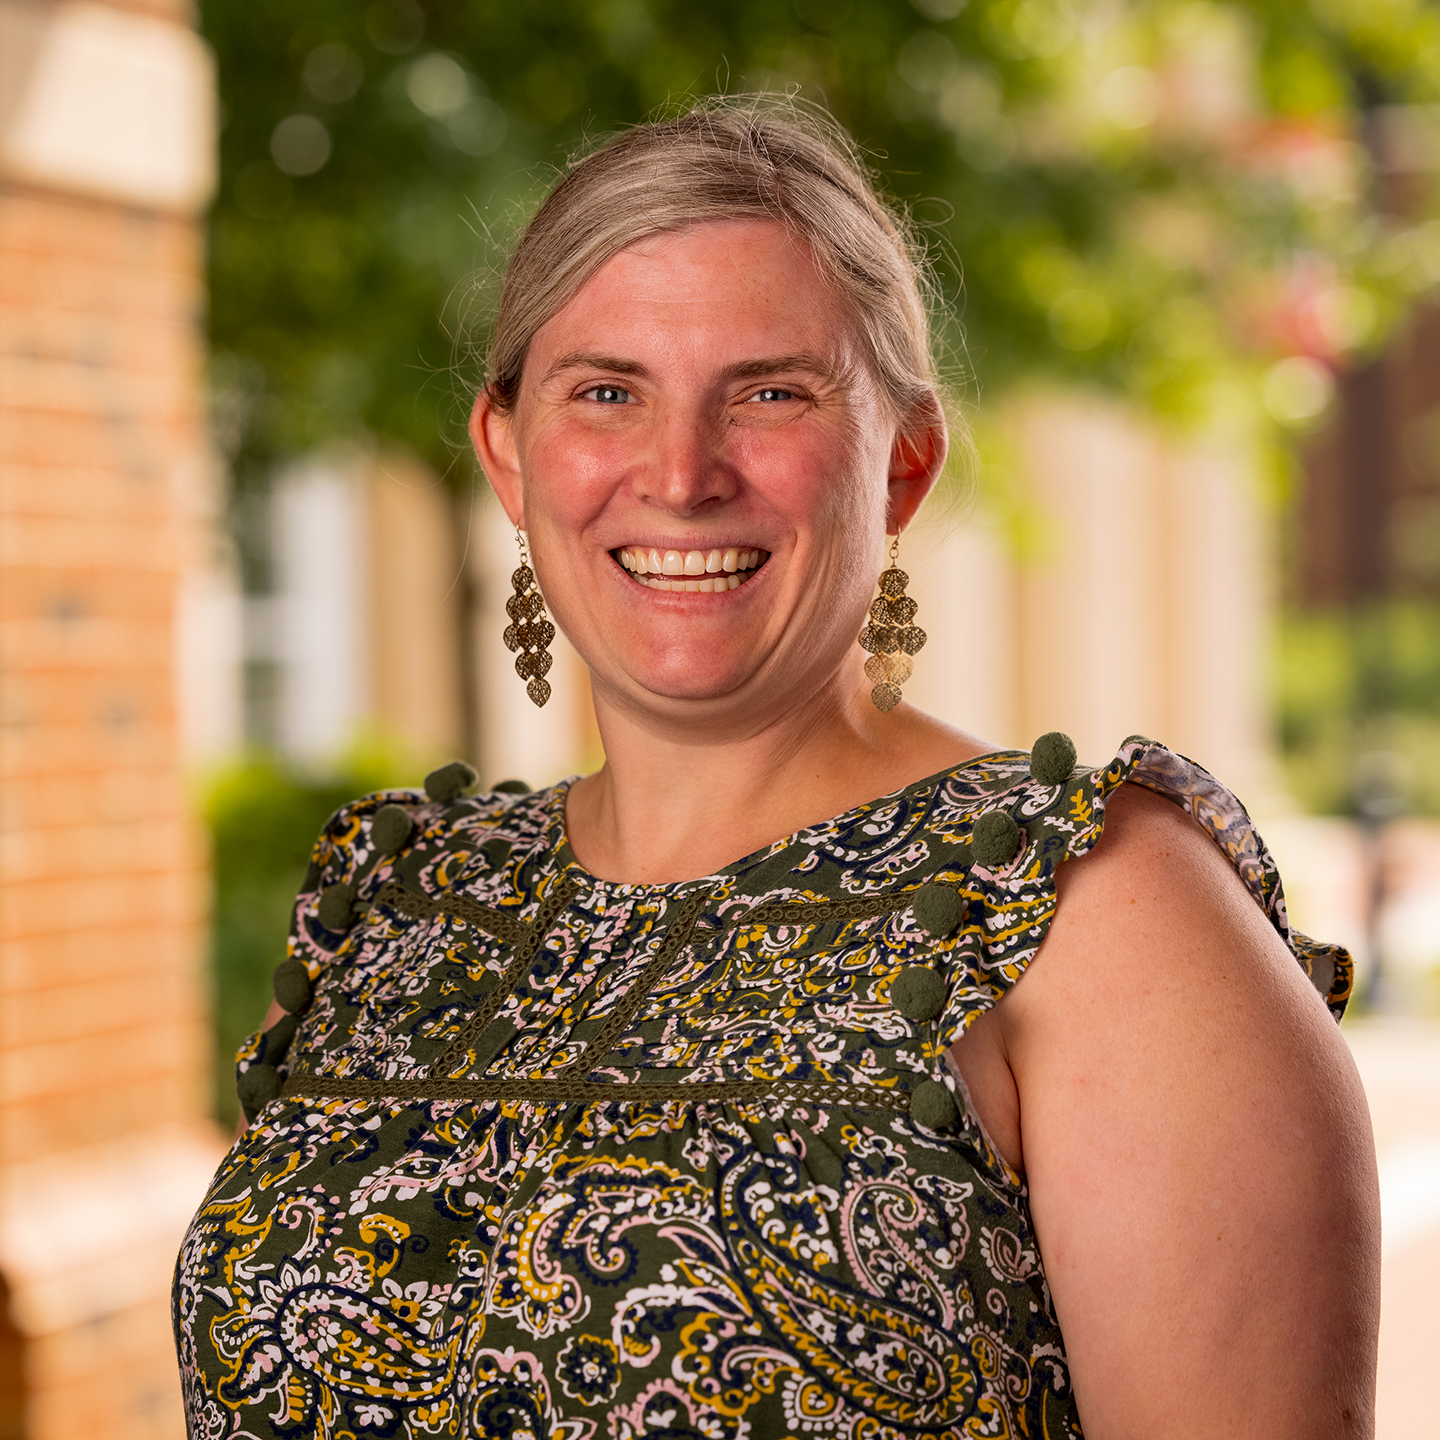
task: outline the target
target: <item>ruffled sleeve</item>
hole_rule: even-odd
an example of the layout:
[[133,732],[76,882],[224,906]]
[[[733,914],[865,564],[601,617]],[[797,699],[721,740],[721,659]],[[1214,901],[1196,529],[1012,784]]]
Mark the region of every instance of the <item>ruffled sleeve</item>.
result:
[[[968,855],[958,854],[954,880],[963,892],[971,918],[969,951],[952,983],[946,1022],[956,1034],[1002,997],[1026,969],[1046,936],[1056,908],[1055,876],[1061,862],[1088,854],[1103,835],[1107,802],[1121,784],[1134,782],[1160,795],[1190,815],[1221,850],[1338,1021],[1353,991],[1353,959],[1342,947],[1313,940],[1291,927],[1277,867],[1242,802],[1202,766],[1145,737],[1131,736],[1103,768],[1077,767],[1056,784],[1034,778],[1023,752],[1007,752],[988,764],[986,757],[956,775],[948,798],[943,792],[932,820],[941,832],[959,839],[958,831],[969,828]],[[978,840],[987,827],[1001,832],[1002,822],[985,820],[990,815],[1014,820],[1014,847],[1006,859],[977,859]]]
[[1096,773],[1097,789],[1106,796],[1126,780],[1154,791],[1190,814],[1224,853],[1338,1021],[1342,1017],[1353,990],[1354,968],[1352,957],[1343,947],[1316,941],[1294,929],[1289,922],[1281,880],[1276,864],[1241,801],[1200,765],[1142,736],[1129,737],[1109,766]]
[[414,790],[379,791],[341,807],[331,816],[318,837],[293,910],[285,957],[275,971],[274,992],[288,1012],[268,1030],[255,1032],[242,1043],[236,1055],[237,1091],[246,1119],[253,1122],[261,1110],[279,1095],[299,1021],[309,1008],[313,991],[322,974],[352,949],[359,921],[381,878],[377,872],[392,848],[376,832],[376,816],[386,807],[397,808],[412,819],[405,836],[423,827],[428,797]]
[[412,816],[421,835],[429,811],[441,808],[429,803],[422,791],[396,789],[376,792],[341,807],[327,821],[313,847],[309,866],[294,906],[287,946],[287,959],[301,962],[314,980],[342,953],[358,918],[371,899],[381,877],[375,872],[390,853],[375,842],[374,821],[383,807],[396,806]]

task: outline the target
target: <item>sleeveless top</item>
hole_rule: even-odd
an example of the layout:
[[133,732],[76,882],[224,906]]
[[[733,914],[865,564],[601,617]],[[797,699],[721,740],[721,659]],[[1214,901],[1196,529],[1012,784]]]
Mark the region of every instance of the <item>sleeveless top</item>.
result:
[[1026,752],[993,752],[793,835],[698,881],[648,885],[599,881],[580,868],[563,836],[566,788],[435,802],[412,790],[375,794],[338,811],[317,841],[277,989],[292,1014],[240,1050],[241,1089],[259,1113],[223,1161],[178,1256],[173,1305],[190,1436],[675,1440],[1080,1435],[1068,1370],[1022,1183],[987,1140],[948,1056],[949,1043],[1017,983],[1055,915],[1055,869],[1099,840],[1108,796],[1125,780],[1159,791],[1191,814],[1223,851],[1338,1018],[1351,989],[1350,957],[1290,930],[1276,869],[1238,800],[1196,764],[1137,736],[1104,768],[1036,779]]

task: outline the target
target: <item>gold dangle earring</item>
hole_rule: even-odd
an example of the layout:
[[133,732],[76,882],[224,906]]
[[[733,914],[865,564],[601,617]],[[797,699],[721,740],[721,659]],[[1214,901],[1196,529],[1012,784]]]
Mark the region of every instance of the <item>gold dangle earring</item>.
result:
[[554,661],[547,648],[556,635],[555,627],[546,614],[544,601],[531,566],[526,535],[517,526],[516,534],[520,552],[521,565],[512,574],[511,581],[514,594],[507,602],[506,609],[512,623],[504,630],[503,639],[508,649],[516,654],[515,667],[517,674],[527,681],[527,693],[536,707],[543,707],[551,696],[551,687],[544,677]]
[[888,567],[880,574],[878,582],[879,594],[870,607],[870,619],[859,636],[859,644],[872,655],[865,663],[865,674],[872,682],[871,699],[880,712],[888,712],[902,699],[900,687],[913,673],[913,657],[926,643],[926,633],[912,623],[917,610],[917,602],[904,594],[910,576],[896,567],[900,539],[897,532],[890,547]]

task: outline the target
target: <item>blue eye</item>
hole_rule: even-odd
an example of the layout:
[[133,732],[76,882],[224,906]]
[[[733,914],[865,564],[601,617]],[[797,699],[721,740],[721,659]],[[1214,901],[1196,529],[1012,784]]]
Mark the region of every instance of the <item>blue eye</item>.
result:
[[621,405],[628,403],[631,398],[630,392],[620,387],[608,385],[600,385],[583,392],[582,398],[590,398],[602,404]]
[[759,402],[770,402],[787,400],[795,398],[794,393],[784,389],[771,387],[761,390],[751,397],[752,401]]

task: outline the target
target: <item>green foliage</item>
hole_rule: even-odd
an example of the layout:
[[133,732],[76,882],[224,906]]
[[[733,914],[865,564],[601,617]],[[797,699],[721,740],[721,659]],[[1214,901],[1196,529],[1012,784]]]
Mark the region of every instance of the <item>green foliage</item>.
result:
[[206,814],[212,838],[215,880],[212,938],[216,1059],[214,1109],[224,1124],[234,1124],[238,1109],[235,1096],[233,1058],[242,1039],[259,1025],[271,1000],[271,975],[283,958],[291,911],[305,874],[314,840],[327,819],[338,807],[366,793],[389,786],[416,783],[416,775],[380,749],[353,754],[335,775],[322,778],[301,776],[270,760],[256,759],[235,767],[214,778],[207,795]]
[[1372,768],[1379,756],[1403,812],[1440,817],[1440,604],[1389,600],[1357,612],[1287,613],[1282,620],[1277,670],[1280,734],[1289,788],[1306,809],[1316,813],[1355,814],[1359,809],[1356,768]]
[[[1373,216],[1371,178],[1355,115],[1361,98],[1426,99],[1440,92],[1436,10],[1409,0],[1253,0],[1247,4],[1017,0],[811,0],[701,7],[683,0],[380,0],[368,8],[343,0],[202,0],[202,24],[218,55],[224,124],[209,270],[217,429],[244,478],[325,441],[367,433],[400,442],[445,470],[462,450],[464,408],[477,373],[452,369],[471,267],[489,266],[568,153],[592,137],[701,92],[794,86],[826,102],[867,147],[891,192],[915,207],[957,317],[944,339],[988,390],[1037,374],[1124,390],[1159,412],[1194,419],[1254,398],[1259,368],[1290,352],[1332,359],[1375,341],[1407,295],[1440,279],[1440,232]],[[1306,420],[1324,394],[1299,371],[1280,376],[1272,410],[1286,421]]]

